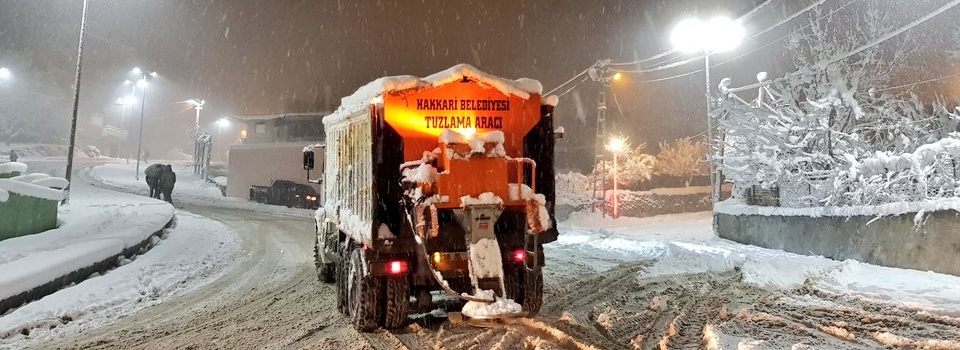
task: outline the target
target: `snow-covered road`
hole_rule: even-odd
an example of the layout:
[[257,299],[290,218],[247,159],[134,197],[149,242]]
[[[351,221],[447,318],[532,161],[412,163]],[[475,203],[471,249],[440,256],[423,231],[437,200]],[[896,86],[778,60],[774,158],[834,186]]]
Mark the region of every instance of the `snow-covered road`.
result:
[[249,349],[513,349],[517,348],[540,349],[870,349],[881,347],[908,348],[960,349],[960,277],[809,257],[738,244],[716,238],[710,231],[710,213],[697,213],[612,221],[581,213],[561,224],[561,240],[546,246],[545,295],[542,313],[534,319],[519,319],[500,327],[483,329],[449,322],[441,313],[418,316],[404,329],[363,334],[356,332],[336,310],[333,286],[317,282],[311,256],[312,223],[302,218],[276,213],[256,213],[249,208],[220,208],[187,200],[180,203],[181,209],[222,223],[240,237],[241,253],[219,279],[182,296],[155,305],[107,325],[48,342],[26,344],[39,349]]

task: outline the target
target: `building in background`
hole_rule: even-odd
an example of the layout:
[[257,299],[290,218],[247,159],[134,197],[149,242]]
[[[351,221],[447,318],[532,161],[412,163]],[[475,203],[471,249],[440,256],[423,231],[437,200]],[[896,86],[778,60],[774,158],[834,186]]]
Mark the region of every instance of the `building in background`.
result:
[[[228,179],[226,196],[249,199],[251,185],[269,186],[273,180],[287,180],[310,185],[320,192],[320,186],[308,183],[307,175],[302,166],[302,154],[305,146],[323,142],[323,130],[322,117],[330,113],[291,113],[274,115],[237,115],[230,118],[242,125],[240,136],[241,143],[229,146],[228,163]],[[318,154],[316,167],[322,167],[323,157]]]

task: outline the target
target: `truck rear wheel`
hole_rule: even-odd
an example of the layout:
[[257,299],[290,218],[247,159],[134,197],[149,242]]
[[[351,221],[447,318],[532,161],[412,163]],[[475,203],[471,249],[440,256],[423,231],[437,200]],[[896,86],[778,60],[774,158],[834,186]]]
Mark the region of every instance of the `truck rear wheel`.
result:
[[324,263],[320,254],[323,254],[324,249],[321,245],[319,233],[317,234],[315,239],[314,252],[315,263],[318,279],[324,283],[331,283],[335,281],[335,267],[333,263]]
[[349,316],[351,321],[356,329],[362,331],[372,331],[376,329],[381,318],[380,297],[382,285],[382,280],[373,276],[366,274],[361,257],[361,248],[355,246],[351,252],[346,286],[349,290],[347,291]]
[[341,250],[339,253],[340,257],[339,261],[335,265],[335,275],[337,294],[337,306],[339,311],[345,316],[349,316],[347,297],[348,292],[347,281],[348,281],[347,274],[349,261],[347,256],[345,256],[346,253]]
[[410,300],[410,284],[406,276],[388,277],[385,281],[385,307],[384,324],[385,328],[390,329],[400,328],[405,325],[408,317]]
[[530,317],[536,316],[541,308],[543,291],[542,270],[538,268],[534,271],[528,271],[522,266],[504,267],[504,283],[506,297],[513,300],[522,306],[524,312]]
[[523,304],[523,291],[522,287],[523,281],[522,267],[514,267],[504,266],[503,270],[504,272],[503,279],[505,291],[505,297],[513,300],[519,304]]
[[523,301],[521,304],[524,312],[526,312],[528,317],[535,317],[539,312],[542,304],[543,288],[542,270],[538,267],[532,271],[523,270],[524,279],[523,288]]

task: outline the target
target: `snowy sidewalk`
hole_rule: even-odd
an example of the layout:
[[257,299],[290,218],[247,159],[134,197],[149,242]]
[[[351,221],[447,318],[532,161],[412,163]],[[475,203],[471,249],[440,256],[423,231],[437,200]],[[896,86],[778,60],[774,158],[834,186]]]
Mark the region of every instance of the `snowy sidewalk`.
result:
[[[74,180],[71,203],[60,211],[62,227],[39,234],[0,241],[0,294],[4,298],[27,291],[83,268],[108,259],[111,266],[121,265],[104,273],[86,273],[77,284],[60,290],[0,315],[0,349],[17,349],[33,341],[56,338],[63,334],[99,326],[128,314],[184,294],[216,279],[230,266],[240,249],[239,239],[234,232],[221,223],[186,212],[178,212],[173,226],[167,230],[161,231],[174,217],[175,209],[168,203],[143,196],[91,186],[90,169],[81,169]],[[115,258],[119,253],[143,243],[153,248],[143,255]]]
[[[75,181],[70,204],[60,209],[59,219],[63,223],[59,228],[36,234],[0,241],[0,304],[4,309],[57,290],[61,285],[71,283],[66,277],[93,266],[105,263],[126,251],[137,250],[140,246],[150,242],[150,237],[160,232],[174,218],[174,209],[168,203],[140,196],[103,190]],[[68,279],[83,278],[87,276],[72,276]]]
[[549,259],[563,260],[567,250],[574,250],[597,259],[593,266],[599,269],[609,269],[622,262],[652,260],[652,265],[641,273],[638,278],[709,272],[718,273],[741,269],[745,282],[767,289],[795,289],[807,283],[835,293],[850,294],[870,299],[910,303],[932,308],[960,311],[960,277],[930,272],[878,266],[850,260],[838,261],[816,256],[807,256],[742,244],[719,238],[711,232],[711,212],[659,216],[640,219],[633,218],[603,219],[598,214],[574,213],[570,219],[559,224],[561,234],[558,241],[547,250]]

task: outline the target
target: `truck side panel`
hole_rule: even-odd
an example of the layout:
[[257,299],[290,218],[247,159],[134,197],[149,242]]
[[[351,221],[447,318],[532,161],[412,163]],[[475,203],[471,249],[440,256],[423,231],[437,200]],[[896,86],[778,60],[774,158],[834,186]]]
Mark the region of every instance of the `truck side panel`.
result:
[[373,163],[372,159],[371,124],[368,112],[364,111],[331,125],[326,125],[326,162],[324,188],[326,200],[324,207],[327,211],[335,211],[339,217],[339,229],[359,242],[370,244],[372,240],[373,200]]

